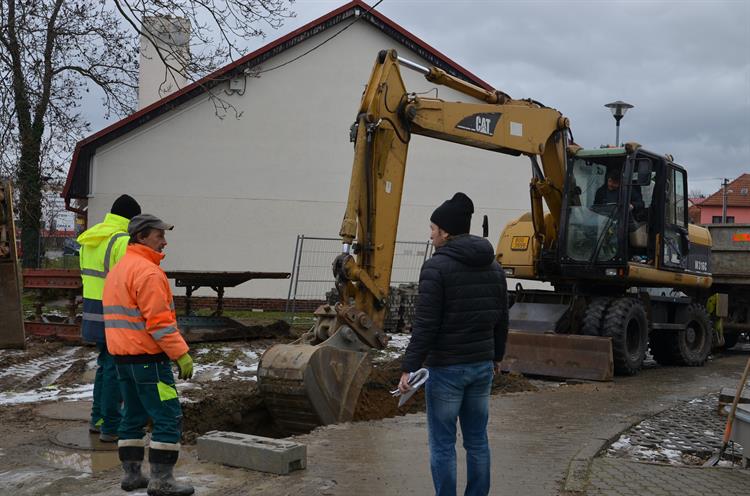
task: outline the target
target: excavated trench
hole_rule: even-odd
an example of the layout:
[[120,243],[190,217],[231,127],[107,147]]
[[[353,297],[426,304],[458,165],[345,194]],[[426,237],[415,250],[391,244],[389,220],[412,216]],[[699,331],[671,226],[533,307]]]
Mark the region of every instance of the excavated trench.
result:
[[[212,430],[232,431],[269,437],[283,437],[287,435],[275,425],[269,412],[264,406],[255,382],[228,381],[212,385],[209,391],[204,391],[201,399],[193,399],[183,404],[183,443],[193,443],[198,436]],[[400,359],[375,364],[359,398],[353,421],[367,421],[425,411],[424,390],[418,391],[403,408],[398,408],[398,401],[391,396],[390,391],[396,387],[400,377]],[[493,394],[538,390],[526,378],[518,374],[503,374],[495,378],[493,386]]]

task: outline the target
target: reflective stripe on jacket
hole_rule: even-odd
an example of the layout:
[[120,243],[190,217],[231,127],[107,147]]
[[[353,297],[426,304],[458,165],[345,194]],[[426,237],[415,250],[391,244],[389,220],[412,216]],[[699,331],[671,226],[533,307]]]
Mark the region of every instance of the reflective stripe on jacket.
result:
[[110,269],[120,260],[125,253],[129,237],[127,233],[128,219],[114,214],[108,213],[103,221],[87,230],[78,237],[77,241],[81,244],[80,257],[80,264],[83,287],[83,295],[82,336],[85,341],[104,342],[105,337],[102,310],[102,297],[105,278]]
[[107,347],[110,354],[118,356],[166,353],[170,359],[175,360],[188,352],[188,347],[178,329],[172,294],[166,275],[158,265],[165,256],[142,244],[133,244],[128,246],[125,255],[108,275],[105,282],[103,298],[103,308]]

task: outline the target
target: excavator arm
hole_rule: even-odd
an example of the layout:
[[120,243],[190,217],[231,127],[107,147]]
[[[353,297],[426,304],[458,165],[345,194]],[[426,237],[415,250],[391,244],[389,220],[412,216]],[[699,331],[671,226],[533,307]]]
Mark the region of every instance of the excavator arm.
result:
[[[386,347],[388,338],[382,329],[390,284],[409,142],[412,133],[506,154],[529,156],[532,166],[530,191],[536,251],[554,246],[560,221],[569,121],[557,111],[530,100],[514,100],[502,92],[487,90],[452,76],[437,68],[426,68],[398,57],[395,50],[379,52],[350,134],[355,147],[347,205],[340,231],[343,249],[332,265],[341,302],[334,306],[324,305],[315,312],[317,324],[297,342],[287,345],[275,345],[263,355],[259,368],[259,385],[266,404],[281,427],[291,432],[302,432],[318,425],[351,420],[360,390],[370,370],[369,349]],[[418,71],[429,81],[449,87],[482,103],[449,102],[408,93],[402,77],[401,66]],[[551,215],[545,220],[543,202]]]
[[[415,134],[512,155],[526,155],[531,159],[533,175],[531,183],[532,213],[536,235],[541,246],[548,248],[554,244],[559,225],[565,172],[568,120],[557,111],[530,100],[514,100],[503,93],[484,89],[454,77],[437,68],[426,68],[398,57],[394,50],[379,52],[351,134],[355,144],[355,154],[346,209],[340,232],[344,246],[343,254],[335,261],[334,269],[344,302],[354,299],[356,308],[369,314],[378,328],[382,326],[392,267],[410,135]],[[449,87],[486,103],[447,102],[439,99],[425,98],[408,93],[401,76],[401,65],[420,72],[430,81]],[[546,226],[543,212],[543,201],[551,214]]]

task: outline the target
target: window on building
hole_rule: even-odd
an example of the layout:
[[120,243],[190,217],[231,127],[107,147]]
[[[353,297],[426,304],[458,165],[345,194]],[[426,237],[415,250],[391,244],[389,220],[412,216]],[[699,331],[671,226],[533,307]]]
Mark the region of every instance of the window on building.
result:
[[[714,224],[718,224],[722,223],[722,216],[712,216],[712,223]],[[728,224],[732,224],[736,221],[734,216],[727,216],[726,219],[726,223]]]

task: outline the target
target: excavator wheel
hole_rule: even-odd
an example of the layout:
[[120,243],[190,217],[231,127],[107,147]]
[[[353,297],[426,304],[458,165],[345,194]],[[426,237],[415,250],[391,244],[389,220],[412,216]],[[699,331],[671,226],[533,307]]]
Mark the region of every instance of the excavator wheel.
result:
[[582,327],[581,334],[588,336],[601,336],[603,319],[607,308],[611,302],[611,298],[601,297],[592,299],[592,300],[586,309]]
[[658,334],[652,337],[651,350],[655,359],[659,364],[666,365],[700,366],[705,363],[711,350],[713,330],[710,318],[704,306],[697,304],[690,304],[686,310],[685,317],[687,328],[683,331]]
[[648,338],[648,322],[645,310],[640,300],[628,297],[622,297],[613,301],[606,311],[602,328],[602,336],[612,338],[612,349],[615,373],[621,375],[636,375],[642,367],[647,348]]

